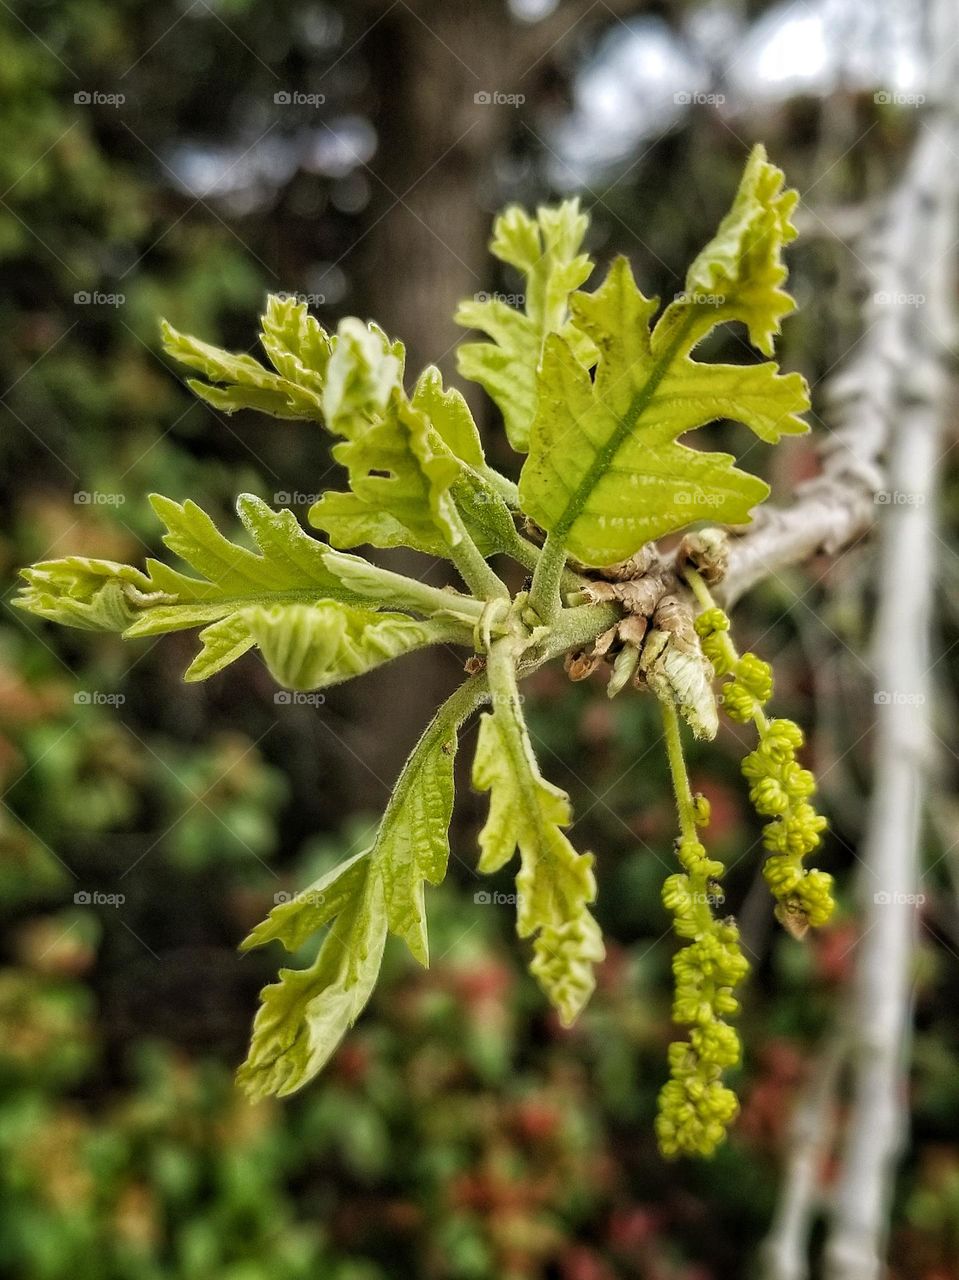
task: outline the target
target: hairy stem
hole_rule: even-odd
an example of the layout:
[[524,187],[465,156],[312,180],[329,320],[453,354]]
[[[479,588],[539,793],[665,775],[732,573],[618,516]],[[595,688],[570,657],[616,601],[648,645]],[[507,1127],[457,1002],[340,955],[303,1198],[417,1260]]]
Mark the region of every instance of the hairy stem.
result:
[[486,600],[499,598],[509,599],[509,590],[482,555],[466,528],[458,512],[455,520],[458,526],[459,540],[456,545],[450,548],[450,557],[464,581],[474,595]]
[[373,564],[361,557],[332,550],[326,556],[326,564],[342,583],[358,593],[382,604],[394,605],[429,616],[451,611],[475,620],[480,618],[485,607],[484,601],[446,589],[432,586],[424,582]]
[[549,532],[536,563],[529,598],[529,604],[544,625],[550,625],[561,605],[560,588],[567,557],[563,539]]

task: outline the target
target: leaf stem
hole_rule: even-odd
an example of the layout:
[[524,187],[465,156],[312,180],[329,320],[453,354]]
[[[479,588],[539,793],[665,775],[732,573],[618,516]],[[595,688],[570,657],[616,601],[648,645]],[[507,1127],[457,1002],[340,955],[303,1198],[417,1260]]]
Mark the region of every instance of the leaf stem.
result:
[[517,485],[487,463],[478,469],[478,474],[492,486],[512,510],[520,510],[520,505]]
[[534,571],[529,597],[529,604],[544,625],[551,625],[561,605],[560,588],[567,557],[564,541],[550,532],[547,536]]
[[459,540],[455,546],[450,546],[450,557],[464,581],[474,595],[486,600],[500,598],[509,599],[509,591],[505,584],[482,555],[466,528],[461,516],[457,512],[455,518]]
[[342,584],[358,594],[384,605],[392,605],[429,615],[452,612],[476,620],[483,614],[484,602],[476,598],[431,585],[373,564],[363,558],[330,549],[324,558],[327,566]]

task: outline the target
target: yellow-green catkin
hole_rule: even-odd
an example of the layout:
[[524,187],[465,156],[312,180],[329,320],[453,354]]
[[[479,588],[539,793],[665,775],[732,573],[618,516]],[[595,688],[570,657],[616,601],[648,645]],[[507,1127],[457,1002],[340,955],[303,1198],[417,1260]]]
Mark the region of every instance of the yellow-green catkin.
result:
[[715,919],[712,908],[723,901],[720,879],[724,871],[723,863],[709,857],[695,830],[709,821],[709,806],[704,797],[690,795],[677,730],[670,746],[682,834],[675,847],[683,870],[668,877],[663,886],[663,903],[672,914],[675,933],[689,942],[673,958],[675,989],[672,1017],[677,1024],[690,1026],[688,1039],[669,1045],[670,1078],[660,1092],[655,1126],[660,1149],[666,1157],[685,1155],[708,1156],[713,1154],[739,1110],[736,1094],[723,1083],[723,1072],[739,1062],[741,1049],[738,1035],[725,1019],[738,1012],[739,1004],[733,993],[748,971],[735,921]]
[[762,872],[776,901],[776,916],[792,935],[802,937],[809,927],[826,924],[834,909],[831,875],[804,866],[804,858],[819,845],[826,822],[810,802],[816,787],[812,773],[799,765],[795,755],[805,742],[800,728],[790,719],[767,720],[764,709],[772,694],[771,667],[749,652],[739,657],[728,634],[730,620],[722,610],[712,604],[696,618],[696,629],[705,652],[718,676],[726,677],[721,705],[730,718],[740,723],[755,722],[759,740],[756,748],[743,759],[742,772],[750,784],[750,799],[758,814],[769,819],[762,838],[768,855]]

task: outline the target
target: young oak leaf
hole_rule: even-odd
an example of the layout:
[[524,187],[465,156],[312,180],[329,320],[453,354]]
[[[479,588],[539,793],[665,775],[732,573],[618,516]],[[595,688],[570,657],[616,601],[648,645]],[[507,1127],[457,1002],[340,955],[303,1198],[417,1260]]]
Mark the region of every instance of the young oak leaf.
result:
[[316,420],[341,439],[332,454],[349,472],[351,493],[327,493],[311,511],[311,521],[327,532],[336,547],[350,547],[366,543],[383,547],[409,546],[441,557],[462,538],[455,510],[459,505],[469,530],[485,555],[504,549],[516,540],[515,525],[498,486],[507,484],[486,466],[477,429],[464,400],[455,390],[444,391],[438,370],[426,369],[410,401],[403,388],[405,349],[376,326],[347,317],[332,336],[296,300],[270,296],[261,323],[261,342],[276,372],[269,370],[251,356],[231,354],[163,325],[164,347],[171,356],[206,375],[212,383],[192,380],[188,383],[198,396],[227,413],[240,408],[260,409],[275,416]]
[[302,390],[311,392],[318,398],[322,397],[326,374],[335,340],[309,312],[307,306],[292,298],[269,295],[265,314],[261,318],[260,342],[280,377]]
[[535,935],[530,969],[566,1027],[573,1023],[594,990],[593,966],[601,962],[605,954],[600,929],[587,907],[596,897],[592,854],[578,855],[562,830],[573,819],[567,794],[541,777],[525,728],[508,704],[498,703],[494,712],[482,715],[472,773],[473,786],[490,794],[489,816],[480,836],[480,872],[492,873],[504,866],[519,848],[522,867],[517,876],[517,931],[522,938]]
[[580,252],[589,218],[580,212],[578,200],[572,199],[554,208],[541,207],[534,218],[518,207],[510,207],[495,220],[490,248],[493,254],[522,273],[525,285],[524,308],[520,311],[498,297],[462,301],[454,318],[458,324],[485,332],[492,341],[463,344],[456,350],[459,373],[482,386],[501,410],[509,439],[515,449],[526,452],[536,404],[538,371],[546,337],[551,333],[563,333],[577,355],[590,364],[591,344],[570,325],[568,302],[571,293],[586,281],[594,266],[587,255]]
[[776,329],[782,311],[781,268],[771,269],[773,241],[781,247],[786,232],[779,204],[769,210],[770,182],[757,184],[753,167],[734,205],[736,227],[760,226],[762,253],[744,231],[737,240],[743,252],[739,275],[733,281],[729,242],[733,232],[720,235],[716,257],[732,291],[726,311],[697,295],[668,309],[651,334],[649,325],[658,303],[641,295],[625,258],[615,261],[603,285],[593,295],[575,294],[570,303],[577,325],[594,340],[601,353],[593,379],[558,334],[547,338],[530,449],[519,483],[523,509],[578,560],[599,567],[627,559],[645,543],[707,516],[713,522],[742,523],[769,492],[766,483],[735,468],[730,454],[697,451],[677,443],[682,434],[724,417],[742,421],[767,443],[809,429],[798,415],[809,406],[806,385],[799,374],[781,375],[773,362],[749,366],[713,365],[695,362],[689,353],[694,343],[716,324],[731,317],[736,298],[743,299],[741,314],[750,317],[751,331],[761,337]]
[[305,970],[280,970],[279,982],[263,989],[249,1056],[238,1074],[238,1081],[253,1097],[293,1093],[322,1069],[369,999],[377,976],[388,931],[402,938],[422,965],[429,963],[423,881],[438,885],[445,875],[449,852],[448,831],[453,802],[453,768],[457,735],[441,715],[436,717],[416,746],[399,779],[371,849],[353,857],[290,902],[278,905],[244,942],[244,950],[278,939],[291,951],[298,949],[319,926],[330,925],[313,966]]
[[654,336],[654,350],[666,348],[678,331],[685,330],[685,341],[693,344],[718,323],[736,321],[746,324],[752,344],[766,356],[772,356],[782,318],[795,309],[795,300],[781,287],[788,273],[782,259],[782,249],[798,235],[790,217],[799,197],[795,189],[784,189],[784,172],[767,161],[765,148],[759,143],[752,150],[730,210],[722,220],[716,234],[693,261],[687,273],[685,289],[664,312]]
[[182,333],[165,321],[161,322],[161,333],[165,352],[180,363],[203,374],[208,381],[189,379],[187,384],[198,397],[228,415],[240,409],[253,409],[279,418],[317,420],[321,413],[323,381],[334,341],[310,314],[304,304],[270,295],[265,315],[261,319],[261,341],[276,371],[271,371],[250,355],[229,352]]
[[30,613],[68,625],[97,630],[120,631],[127,638],[155,635],[209,624],[201,634],[204,650],[188,671],[186,679],[204,679],[241,655],[255,643],[241,614],[251,606],[315,602],[319,599],[368,603],[325,565],[329,549],[302,530],[291,510],[275,512],[254,495],[241,495],[237,502],[238,515],[259,551],[252,551],[223,537],[207,514],[193,502],[180,503],[154,494],[150,501],[165,527],[164,543],[201,577],[193,577],[156,560],[148,560],[143,571],[128,565],[76,556],[41,563],[21,571],[26,583],[15,603]]
[[313,964],[305,970],[280,969],[277,982],[263,988],[247,1059],[237,1072],[237,1082],[252,1099],[294,1093],[321,1071],[370,998],[377,978],[387,935],[387,924],[382,901],[382,883],[366,863],[359,888],[355,889],[331,923]]
[[399,613],[381,613],[330,600],[321,600],[313,604],[282,604],[245,609],[238,616],[277,683],[296,690],[315,690],[344,682],[405,654],[432,644],[462,641],[463,629],[452,621],[435,618],[421,621]]
[[411,399],[413,406],[426,414],[436,432],[454,456],[481,474],[486,464],[479,432],[468,405],[460,392],[454,388],[444,389],[441,372],[434,366],[429,366],[419,375]]
[[324,392],[324,414],[330,430],[344,438],[331,452],[349,474],[350,493],[327,492],[309,511],[310,524],[327,532],[334,547],[351,547],[365,542],[382,547],[408,546],[435,555],[442,555],[461,538],[450,490],[462,467],[431,426],[429,418],[409,401],[402,386],[402,360],[381,331],[350,318],[341,322]]

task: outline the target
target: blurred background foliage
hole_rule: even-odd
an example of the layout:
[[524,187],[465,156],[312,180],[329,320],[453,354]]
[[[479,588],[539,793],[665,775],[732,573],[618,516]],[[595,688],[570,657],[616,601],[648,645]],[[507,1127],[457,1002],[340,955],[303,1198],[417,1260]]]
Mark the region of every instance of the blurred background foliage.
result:
[[[271,904],[359,845],[437,694],[457,676],[453,659],[409,662],[332,693],[320,708],[278,703],[263,667],[248,658],[208,685],[183,687],[190,634],[137,644],[29,623],[5,607],[0,628],[0,1273],[20,1280],[708,1280],[748,1274],[774,1206],[789,1115],[836,1010],[857,932],[849,907],[868,771],[868,551],[771,580],[737,610],[742,643],[776,662],[778,709],[812,727],[812,753],[833,827],[824,864],[837,874],[847,909],[804,946],[774,928],[758,882],[758,832],[744,805],[734,727],[692,759],[755,966],[744,1017],[743,1118],[713,1164],[663,1166],[651,1138],[670,1034],[668,924],[658,888],[668,867],[675,822],[652,709],[636,695],[608,704],[600,689],[544,672],[528,691],[544,767],[577,805],[576,843],[599,852],[599,910],[610,943],[598,993],[574,1032],[561,1032],[526,977],[508,906],[474,901],[478,804],[465,790],[454,821],[451,876],[430,898],[434,966],[428,974],[389,948],[384,982],[325,1077],[301,1098],[252,1108],[232,1091],[258,992],[280,959],[239,956],[235,944]],[[813,423],[824,431],[822,385],[859,333],[855,259],[836,230],[881,198],[916,127],[923,75],[911,5],[895,1],[576,3],[575,0],[13,0],[0,8],[0,564],[7,607],[18,565],[75,551],[124,560],[158,552],[146,493],[197,499],[231,528],[231,497],[244,489],[304,514],[310,495],[337,480],[320,432],[241,414],[234,422],[192,401],[158,354],[157,317],[239,350],[248,348],[266,291],[298,292],[328,325],[345,313],[374,316],[409,343],[412,366],[432,359],[451,372],[456,300],[481,290],[510,290],[484,249],[491,213],[507,202],[580,192],[597,257],[628,252],[646,288],[669,297],[724,208],[749,144],[757,138],[801,191],[804,238],[792,256],[800,312],[786,326],[784,363],[808,374],[816,395]],[[955,808],[943,777],[941,833],[929,835],[911,1145],[898,1188],[892,1251],[900,1276],[959,1278],[958,916],[949,853]],[[783,446],[769,476],[781,497],[815,465],[809,441]],[[493,457],[510,466],[490,410],[474,399]],[[730,428],[715,429],[764,470],[768,461]],[[732,359],[747,358],[735,333],[721,339]]]

